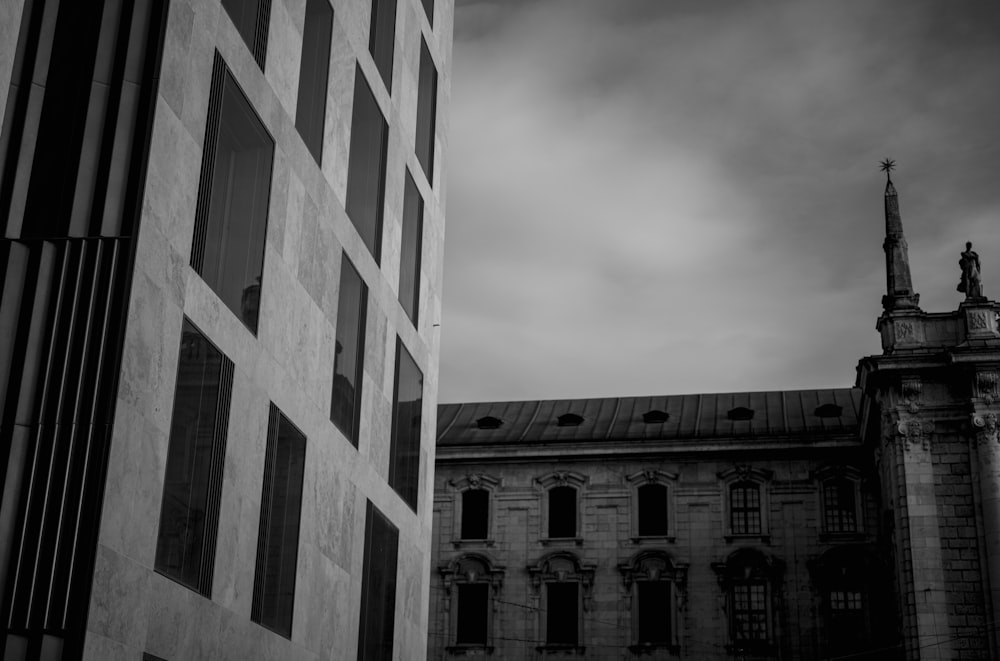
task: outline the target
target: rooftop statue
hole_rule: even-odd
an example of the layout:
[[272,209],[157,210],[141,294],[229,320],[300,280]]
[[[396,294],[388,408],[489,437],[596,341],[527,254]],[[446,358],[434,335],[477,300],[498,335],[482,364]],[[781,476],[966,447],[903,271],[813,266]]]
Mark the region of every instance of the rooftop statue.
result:
[[965,293],[967,299],[975,299],[983,297],[980,273],[980,262],[978,254],[972,250],[972,242],[966,242],[966,250],[961,253],[961,257],[959,262],[962,272],[961,279],[957,287],[957,291]]

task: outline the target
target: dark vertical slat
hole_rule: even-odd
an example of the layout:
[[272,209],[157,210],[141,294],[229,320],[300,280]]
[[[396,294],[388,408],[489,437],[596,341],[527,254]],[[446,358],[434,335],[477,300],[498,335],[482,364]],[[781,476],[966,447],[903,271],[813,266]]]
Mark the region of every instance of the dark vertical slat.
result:
[[278,408],[271,402],[269,412],[269,419],[266,446],[264,479],[261,500],[261,508],[256,559],[255,576],[252,604],[252,619],[259,622],[262,618],[264,585],[266,578],[267,554],[271,507],[277,447],[277,439],[280,422]]
[[220,54],[216,51],[213,66],[206,129],[195,216],[195,225],[191,259],[190,264],[195,271],[200,274],[203,267],[208,218],[219,128],[224,83],[226,71],[226,66]]
[[253,55],[262,71],[265,67],[267,44],[268,40],[271,0],[259,0],[253,51]]
[[204,595],[211,596],[217,541],[217,535],[228,430],[228,424],[233,381],[234,363],[224,355],[220,368],[219,391],[215,424],[213,435],[213,448],[208,489],[209,495],[203,539],[206,546],[203,551],[199,580],[199,589]]

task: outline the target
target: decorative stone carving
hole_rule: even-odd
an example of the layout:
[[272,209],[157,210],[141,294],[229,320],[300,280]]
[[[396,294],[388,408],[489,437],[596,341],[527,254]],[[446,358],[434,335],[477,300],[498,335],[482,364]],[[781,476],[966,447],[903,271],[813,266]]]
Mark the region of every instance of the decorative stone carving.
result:
[[734,469],[738,477],[742,481],[746,481],[750,480],[753,474],[753,470],[751,466],[747,465],[736,465]]
[[897,321],[894,325],[895,334],[897,342],[905,342],[914,340],[915,332],[914,323],[911,321]]
[[968,322],[970,330],[987,330],[989,327],[989,322],[986,311],[974,311],[969,313],[968,318]]
[[902,377],[901,382],[901,393],[903,398],[907,403],[907,409],[912,413],[916,413],[919,409],[921,403],[919,399],[922,393],[922,383],[919,377]]
[[980,444],[984,444],[992,442],[1000,443],[1000,438],[998,438],[998,427],[996,414],[991,411],[983,415],[973,415],[973,423],[977,430],[977,437]]
[[915,419],[901,420],[897,423],[897,432],[902,437],[905,442],[904,449],[909,450],[915,446],[919,446],[925,451],[930,449],[930,435],[933,431],[934,427],[934,423],[930,421],[923,421]]
[[986,404],[990,405],[998,399],[998,383],[1000,380],[996,371],[989,370],[976,373],[976,381],[975,383],[978,396],[983,399]]

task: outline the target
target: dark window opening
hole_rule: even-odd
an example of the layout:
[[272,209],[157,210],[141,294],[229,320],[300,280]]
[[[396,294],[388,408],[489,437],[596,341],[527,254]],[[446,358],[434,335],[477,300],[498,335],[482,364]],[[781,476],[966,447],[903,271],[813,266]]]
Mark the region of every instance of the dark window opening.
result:
[[393,646],[398,538],[398,530],[369,500],[367,506],[364,549],[364,563],[362,581],[358,652],[358,661],[384,661],[392,658]]
[[549,502],[548,534],[550,538],[571,538],[576,536],[576,522],[577,518],[576,489],[569,486],[558,486],[551,489],[548,494]]
[[658,410],[652,410],[643,414],[643,420],[645,424],[651,424],[664,423],[669,419],[669,415],[665,412]]
[[486,416],[479,418],[476,422],[477,428],[487,430],[497,429],[502,426],[504,420],[491,416]]
[[156,571],[205,595],[210,594],[213,570],[233,371],[233,364],[185,318],[183,326],[166,466],[155,562]]
[[391,90],[392,72],[395,42],[396,0],[372,0],[370,33],[369,38],[369,50],[387,90]]
[[416,327],[418,319],[424,203],[408,169],[405,178],[400,264],[398,299],[411,322]]
[[829,592],[829,627],[828,638],[831,644],[831,652],[844,653],[862,650],[870,643],[867,618],[865,612],[864,598],[861,589],[836,589]]
[[641,644],[664,645],[671,643],[670,616],[671,611],[670,600],[670,584],[665,581],[640,581],[636,583],[637,609],[637,642]]
[[823,488],[825,522],[827,532],[836,533],[843,533],[856,532],[857,528],[856,509],[855,484],[849,479],[834,479],[824,483]]
[[824,418],[833,417],[840,417],[842,414],[842,407],[831,403],[827,403],[822,405],[815,409],[814,414],[818,417]]
[[579,624],[578,617],[578,584],[574,582],[546,583],[547,593],[546,616],[546,643],[550,645],[577,645]]
[[766,599],[767,588],[765,583],[761,581],[756,581],[732,585],[733,621],[732,619],[733,639],[739,648],[740,644],[766,642],[768,638],[768,617]]
[[658,484],[647,484],[639,487],[637,491],[638,495],[638,536],[664,536],[668,534],[667,496],[668,491],[666,486]]
[[730,518],[732,534],[760,534],[762,529],[760,493],[759,485],[751,482],[740,482],[730,486]]
[[557,419],[557,426],[563,427],[568,426],[579,426],[584,420],[583,416],[571,413],[567,413],[559,416]]
[[380,259],[388,133],[388,126],[362,71],[358,66],[356,72],[349,155],[346,206],[348,216],[376,261]]
[[424,10],[428,18],[428,20],[433,30],[434,8],[434,0],[421,0]]
[[222,0],[222,5],[228,14],[262,70],[264,66],[267,42],[271,0]]
[[419,488],[423,374],[401,341],[397,336],[394,396],[390,454],[389,484],[415,512],[417,508]]
[[367,299],[367,287],[345,254],[342,259],[336,331],[331,413],[331,419],[352,444],[357,448],[361,404]]
[[268,429],[257,554],[257,568],[255,576],[251,619],[279,634],[290,638],[292,625],[306,440],[305,436],[272,404]]
[[489,492],[484,489],[469,489],[462,493],[461,539],[479,540],[488,538],[489,508]]
[[458,604],[456,640],[456,645],[465,645],[486,646],[488,641],[489,583],[459,583],[458,588]]
[[[261,292],[265,240],[274,148],[274,142],[217,54],[203,160],[191,262],[192,267],[253,333],[257,332]],[[210,111],[213,107],[222,111],[217,113]]]
[[295,122],[296,129],[317,162],[322,164],[322,152],[326,107],[331,38],[334,14],[328,0],[307,0],[304,26],[302,52]]
[[754,415],[754,410],[744,407],[737,407],[728,411],[727,414],[728,419],[735,421],[745,421],[753,419]]
[[425,41],[421,38],[421,52],[418,87],[417,121],[416,126],[416,155],[429,183],[433,186],[434,149],[435,145],[436,117],[438,74],[431,55]]

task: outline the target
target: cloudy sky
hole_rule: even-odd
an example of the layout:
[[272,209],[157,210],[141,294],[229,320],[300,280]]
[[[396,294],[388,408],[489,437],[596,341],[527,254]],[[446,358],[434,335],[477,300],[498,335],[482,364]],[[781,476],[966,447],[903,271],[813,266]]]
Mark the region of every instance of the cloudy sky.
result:
[[982,258],[985,294],[1000,298],[1000,3],[921,0],[721,2],[659,0],[457,0],[449,137],[446,251],[440,402],[837,387],[852,386],[858,358],[881,351],[875,327],[885,286],[882,158],[892,157],[915,287],[926,311],[954,310],[960,302],[957,259],[969,239]]

